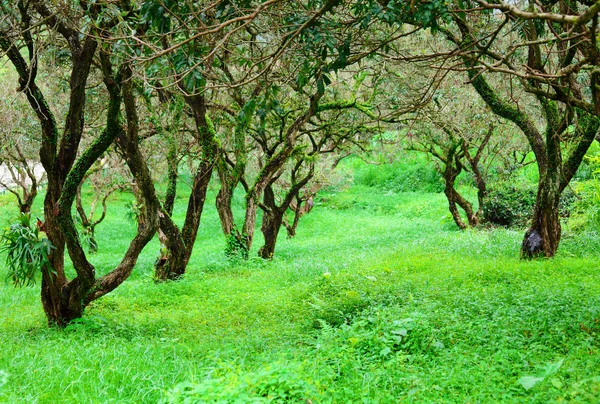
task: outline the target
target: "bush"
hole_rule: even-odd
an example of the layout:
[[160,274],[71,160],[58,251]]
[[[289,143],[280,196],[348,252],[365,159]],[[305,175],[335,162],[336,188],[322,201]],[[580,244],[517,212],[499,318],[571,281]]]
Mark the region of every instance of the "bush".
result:
[[521,184],[499,183],[488,194],[484,201],[483,208],[483,213],[485,221],[492,224],[509,227],[516,226],[525,226],[527,222],[531,217],[536,199],[536,189],[534,185],[530,184]]
[[427,317],[421,313],[413,312],[410,317],[403,316],[402,309],[396,306],[374,305],[357,314],[353,321],[336,328],[325,326],[318,338],[319,355],[340,358],[340,351],[351,366],[357,366],[356,355],[370,363],[392,360],[399,356],[423,354],[428,355],[434,355],[445,348],[439,331],[432,327]]
[[569,222],[573,230],[577,232],[587,229],[594,230],[600,229],[600,181],[595,178],[584,182],[576,183],[574,186],[578,197],[574,200],[573,207],[573,214]]
[[239,259],[248,260],[249,254],[248,248],[244,241],[247,237],[245,233],[240,234],[235,227],[232,232],[227,236],[225,250],[225,255],[229,258],[233,260]]
[[[495,185],[492,191],[490,191],[484,201],[483,212],[485,221],[492,224],[509,227],[518,226],[526,226],[531,218],[536,201],[537,186],[533,184],[523,183],[511,183],[503,182]],[[559,213],[561,217],[569,217],[578,198],[576,194],[568,187],[561,196],[559,207]]]
[[600,156],[597,145],[590,149],[590,155],[586,156],[578,171],[578,179],[583,180],[572,185],[576,193],[573,199],[573,215],[570,219],[569,223],[572,229],[576,232],[580,232],[587,229],[596,231],[600,230],[600,181],[599,177],[600,171]]

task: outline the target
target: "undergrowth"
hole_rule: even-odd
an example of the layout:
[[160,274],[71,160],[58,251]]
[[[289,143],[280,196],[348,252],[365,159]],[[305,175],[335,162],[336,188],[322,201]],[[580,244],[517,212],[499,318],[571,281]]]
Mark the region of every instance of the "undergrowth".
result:
[[[152,264],[160,246],[155,239],[142,254],[131,278],[115,291],[92,304],[83,317],[63,330],[47,329],[36,288],[14,290],[10,284],[0,286],[0,332],[3,348],[0,358],[0,402],[71,403],[75,402],[162,403],[289,403],[383,403],[412,402],[425,403],[506,402],[541,403],[565,401],[594,403],[600,401],[600,278],[596,269],[600,251],[599,239],[590,233],[566,234],[556,259],[524,262],[517,258],[523,230],[502,228],[459,232],[449,218],[443,194],[418,192],[405,193],[359,184],[343,192],[329,188],[315,199],[315,209],[305,216],[294,239],[281,238],[273,261],[256,259],[256,249],[262,244],[258,233],[248,261],[227,259],[224,254],[225,244],[214,207],[208,204],[188,272],[181,281],[156,284],[152,281]],[[135,234],[134,224],[125,219],[131,194],[118,194],[105,222],[97,228],[98,252],[92,259],[99,275],[112,269],[127,246],[125,236]],[[185,201],[179,200],[173,217],[183,220]]]

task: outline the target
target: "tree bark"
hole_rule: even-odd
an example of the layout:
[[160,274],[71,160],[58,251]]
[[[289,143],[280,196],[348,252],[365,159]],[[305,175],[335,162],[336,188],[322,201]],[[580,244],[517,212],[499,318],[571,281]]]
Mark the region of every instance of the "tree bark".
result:
[[554,175],[540,181],[538,188],[538,192],[531,225],[525,234],[521,249],[521,258],[548,257],[552,257],[556,254],[561,238],[561,227],[559,213],[560,190],[556,175]]
[[296,203],[290,204],[290,208],[294,213],[293,219],[291,224],[287,221],[285,213],[283,219],[283,224],[286,228],[287,232],[287,237],[291,238],[295,237],[296,233],[297,227],[302,216],[311,211],[314,205],[313,196],[308,197],[305,202],[304,198],[299,198],[297,195],[296,199]]
[[277,241],[277,237],[283,221],[283,215],[288,206],[277,207],[275,200],[275,197],[272,184],[268,185],[265,189],[263,198],[264,210],[261,227],[261,231],[264,237],[264,245],[259,249],[258,254],[262,259],[272,259]]
[[186,103],[190,106],[196,126],[196,139],[202,149],[202,155],[197,169],[188,203],[185,221],[180,231],[173,222],[168,212],[159,213],[163,247],[160,256],[155,263],[155,281],[177,280],[183,276],[192,254],[198,231],[208,188],[217,156],[218,147],[213,126],[208,117],[204,95],[185,96]]
[[233,190],[226,179],[219,172],[219,176],[221,180],[221,187],[216,198],[216,205],[223,233],[227,237],[233,232],[235,226],[233,213],[231,205],[233,196]]
[[262,220],[261,231],[264,236],[264,245],[259,249],[258,254],[262,259],[272,259],[274,253],[278,235],[282,225],[283,213],[277,209],[273,211],[265,212]]
[[[444,192],[448,201],[449,210],[457,226],[462,230],[468,227],[474,227],[478,226],[479,222],[477,215],[472,208],[472,204],[456,191],[455,186],[456,179],[463,169],[463,166],[460,160],[461,156],[460,151],[458,151],[459,144],[455,144],[447,150],[444,155],[436,153],[433,154],[445,165],[442,175],[444,179],[445,185]],[[463,209],[467,216],[468,225],[463,221],[457,206],[459,206]]]
[[283,197],[280,205],[277,205],[273,186],[275,182],[279,178],[279,174],[272,179],[263,192],[263,202],[260,206],[264,213],[262,219],[261,230],[265,240],[264,244],[259,250],[258,255],[264,259],[272,259],[277,241],[277,237],[283,224],[285,213],[299,194],[301,190],[310,180],[314,175],[314,162],[310,161],[308,172],[300,178],[297,177],[304,161],[301,158],[291,170],[291,187]]

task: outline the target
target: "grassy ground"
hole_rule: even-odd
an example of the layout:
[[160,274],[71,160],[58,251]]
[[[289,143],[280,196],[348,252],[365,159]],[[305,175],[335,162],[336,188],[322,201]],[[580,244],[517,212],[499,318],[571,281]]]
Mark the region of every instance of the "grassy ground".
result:
[[[230,262],[223,257],[224,242],[213,205],[208,207],[188,274],[182,281],[159,285],[152,283],[152,265],[159,245],[154,241],[145,251],[130,279],[113,293],[92,304],[83,319],[63,330],[47,329],[37,288],[15,290],[8,284],[0,285],[0,402],[76,403],[99,402],[137,403],[142,402],[308,402],[364,403],[413,402],[467,403],[512,402],[600,402],[600,277],[598,272],[599,242],[593,235],[564,239],[558,258],[533,262],[519,261],[517,252],[523,232],[504,229],[458,232],[449,220],[443,195],[428,193],[392,193],[356,186],[341,193],[321,193],[316,208],[303,219],[296,238],[288,241],[282,234],[274,261]],[[124,204],[131,197],[123,193],[99,230],[100,252],[93,259],[99,273],[112,269],[126,247],[125,235],[133,234],[133,224],[125,219]],[[2,207],[2,220],[11,215]],[[253,250],[260,247],[260,235]]]

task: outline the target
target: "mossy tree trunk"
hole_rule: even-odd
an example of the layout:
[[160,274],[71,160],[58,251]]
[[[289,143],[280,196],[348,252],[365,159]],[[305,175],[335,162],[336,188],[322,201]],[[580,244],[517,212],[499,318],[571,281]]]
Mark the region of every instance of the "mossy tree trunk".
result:
[[258,254],[262,259],[270,259],[273,257],[279,231],[282,225],[283,217],[285,210],[278,206],[275,201],[275,197],[272,185],[270,185],[265,188],[263,199],[263,215],[261,227],[261,231],[264,237],[264,245],[259,249]]
[[176,166],[171,168],[170,179],[170,191],[167,195],[166,207],[170,210],[159,213],[161,241],[163,245],[160,256],[155,263],[155,279],[159,281],[174,280],[181,278],[184,274],[190,259],[197,236],[209,184],[218,154],[218,145],[214,128],[207,114],[206,102],[203,94],[185,96],[186,103],[190,108],[196,127],[196,140],[200,146],[202,155],[195,174],[189,199],[184,223],[180,231],[171,218],[176,184]]
[[277,203],[274,189],[274,185],[279,176],[274,177],[266,187],[263,194],[263,202],[260,206],[263,211],[263,215],[261,227],[261,231],[264,237],[264,245],[259,249],[258,254],[262,259],[271,259],[274,254],[278,235],[283,223],[285,213],[304,186],[307,184],[314,175],[315,166],[313,162],[308,163],[308,170],[304,175],[300,176],[300,170],[304,162],[301,157],[291,170],[291,186],[285,192],[279,205]]
[[[40,150],[40,158],[48,177],[48,185],[44,203],[45,229],[47,237],[55,248],[50,254],[49,260],[52,271],[43,271],[41,293],[41,299],[49,324],[63,326],[73,319],[81,316],[83,309],[82,302],[89,290],[90,282],[89,272],[85,272],[68,282],[64,272],[65,235],[60,214],[60,202],[65,193],[64,186],[68,176],[74,165],[83,129],[84,106],[86,97],[85,88],[92,60],[98,44],[94,38],[86,38],[82,43],[77,32],[66,26],[50,13],[43,3],[35,3],[36,11],[46,18],[47,23],[57,28],[69,43],[73,61],[70,77],[70,92],[69,109],[62,137],[59,143],[58,126],[43,94],[36,84],[38,61],[33,39],[27,30],[23,30],[22,37],[27,46],[29,54],[29,62],[26,62],[14,44],[10,35],[4,32],[0,34],[0,44],[18,73],[20,86],[19,90],[25,94],[42,127],[42,138]],[[20,12],[23,26],[28,27],[31,23],[30,11],[26,5],[20,3]]]

